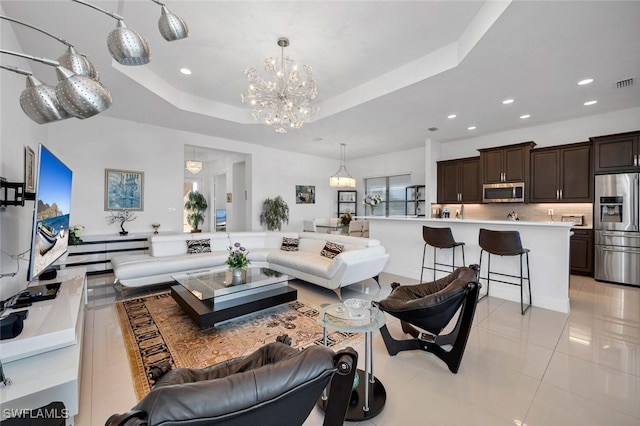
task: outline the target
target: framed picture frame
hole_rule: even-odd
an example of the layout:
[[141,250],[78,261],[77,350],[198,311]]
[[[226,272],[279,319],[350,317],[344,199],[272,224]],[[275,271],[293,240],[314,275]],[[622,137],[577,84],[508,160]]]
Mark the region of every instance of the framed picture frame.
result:
[[110,169],[105,169],[105,190],[104,211],[121,210],[143,210],[144,173],[137,171]]
[[315,204],[315,185],[295,185],[296,197],[296,204]]
[[24,161],[24,172],[25,192],[29,192],[31,193],[35,192],[35,184],[36,186],[35,178],[35,160],[36,156],[34,151],[29,146],[25,146]]

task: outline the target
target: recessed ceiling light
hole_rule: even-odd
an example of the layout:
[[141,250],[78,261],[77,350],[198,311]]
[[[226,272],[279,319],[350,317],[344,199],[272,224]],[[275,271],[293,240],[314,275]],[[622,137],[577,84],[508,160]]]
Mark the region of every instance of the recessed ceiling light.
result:
[[455,114],[451,114],[446,117],[449,119],[457,118],[456,117],[457,115]]
[[501,102],[504,104],[510,104],[514,102],[514,99],[506,99]]
[[592,101],[588,101],[583,104],[586,106],[588,106],[593,105],[597,103],[597,100],[590,100]]
[[468,127],[468,130],[475,130],[476,128],[476,126],[472,126]]
[[190,69],[186,68],[182,68],[181,67],[180,72],[186,75],[191,75],[192,73],[192,71]]
[[530,118],[530,114],[525,114],[520,116],[521,119],[525,119]]
[[591,78],[587,78],[582,80],[577,83],[579,85],[584,85],[592,83],[594,80]]

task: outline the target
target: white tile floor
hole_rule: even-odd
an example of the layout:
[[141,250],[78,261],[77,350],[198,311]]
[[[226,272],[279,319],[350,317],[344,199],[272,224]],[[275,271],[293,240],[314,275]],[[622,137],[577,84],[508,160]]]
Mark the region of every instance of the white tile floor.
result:
[[[420,351],[407,351],[390,357],[378,332],[374,339],[374,372],[388,391],[386,406],[378,416],[360,425],[551,425],[640,425],[640,289],[601,283],[585,277],[571,276],[571,313],[567,315],[534,307],[521,317],[518,304],[490,297],[479,303],[468,345],[458,375],[450,373],[444,363],[431,354]],[[110,284],[112,276],[90,277],[90,305],[86,318],[80,412],[74,421],[77,426],[102,425],[111,414],[127,411],[136,403],[125,350],[113,303],[115,297]],[[379,300],[389,293],[392,280],[408,285],[414,281],[383,273],[381,291],[373,281],[348,287],[342,297],[361,297]],[[338,301],[334,293],[303,282],[293,281],[300,301],[317,306]],[[305,425],[322,425],[322,413],[315,408]],[[387,315],[390,331],[396,338],[401,336],[399,322]],[[363,355],[363,340],[354,347]]]

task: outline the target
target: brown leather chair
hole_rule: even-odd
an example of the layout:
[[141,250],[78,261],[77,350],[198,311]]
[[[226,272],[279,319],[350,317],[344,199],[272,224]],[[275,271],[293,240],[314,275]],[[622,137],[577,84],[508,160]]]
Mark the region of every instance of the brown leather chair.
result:
[[152,391],[127,413],[111,416],[107,421],[106,426],[151,426],[155,425],[172,426],[218,425],[235,426],[251,425],[294,426],[302,425],[318,401],[326,387],[330,383],[325,413],[324,426],[337,426],[343,424],[351,395],[357,363],[357,353],[351,347],[336,353],[327,347],[314,345],[301,351],[278,341],[266,345],[249,355],[229,360],[201,369],[182,368],[169,371],[158,380]]
[[[521,241],[520,235],[518,231],[497,231],[481,228],[479,232],[479,245],[481,248],[479,265],[481,274],[483,253],[487,252],[487,274],[486,278],[481,278],[487,280],[487,293],[480,298],[482,299],[489,295],[490,282],[493,281],[512,285],[516,285],[520,287],[521,314],[523,315],[532,304],[531,286],[529,264],[529,249],[523,248]],[[515,275],[491,271],[491,255],[506,256],[519,256],[519,260],[520,275]],[[524,281],[527,281],[529,293],[529,302],[525,309],[524,304]],[[519,278],[519,283],[492,278],[492,274],[504,277]],[[526,276],[523,275],[523,254],[526,259]]]
[[[463,263],[459,266],[465,266],[464,242],[456,242],[454,239],[450,228],[440,228],[423,226],[423,239],[425,243],[423,250],[422,268],[421,273],[420,282],[423,283],[423,277],[424,269],[428,269],[433,270],[433,279],[435,282],[436,276],[436,271],[449,273],[456,269],[455,258],[456,248],[461,246]],[[448,264],[437,262],[437,249],[453,249],[452,264]],[[428,246],[434,247],[433,254],[433,266],[425,266],[426,247]],[[451,270],[438,269],[439,266],[447,266],[451,268]]]
[[[447,276],[432,282],[413,285],[403,285],[392,283],[392,291],[388,297],[376,303],[381,310],[401,320],[402,331],[411,335],[413,339],[398,340],[393,338],[385,324],[380,330],[388,353],[394,357],[399,351],[418,349],[433,353],[446,363],[451,373],[457,373],[461,362],[473,321],[480,286],[477,279],[478,265],[458,268]],[[452,331],[445,335],[440,334],[458,313],[456,324]]]

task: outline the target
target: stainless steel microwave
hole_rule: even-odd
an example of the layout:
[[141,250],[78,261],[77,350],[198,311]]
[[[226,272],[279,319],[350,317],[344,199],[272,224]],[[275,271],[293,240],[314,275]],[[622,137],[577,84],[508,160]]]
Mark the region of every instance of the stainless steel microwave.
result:
[[523,203],[525,200],[525,186],[524,182],[518,182],[514,183],[505,183],[483,184],[483,202],[486,203],[515,202]]

